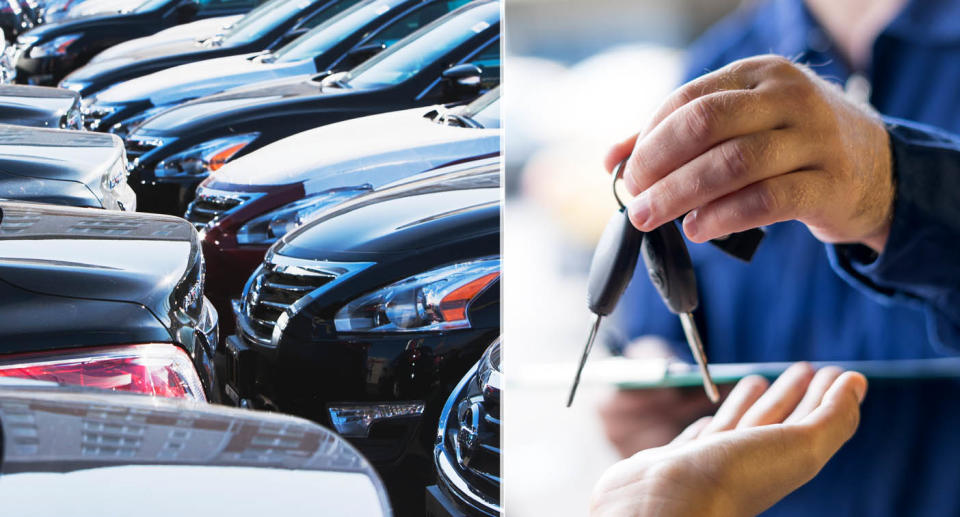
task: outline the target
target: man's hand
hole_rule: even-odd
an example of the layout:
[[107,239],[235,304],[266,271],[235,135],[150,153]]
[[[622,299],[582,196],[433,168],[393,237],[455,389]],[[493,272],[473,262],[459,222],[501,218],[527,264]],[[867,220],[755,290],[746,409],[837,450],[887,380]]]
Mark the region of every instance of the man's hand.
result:
[[643,451],[610,467],[595,486],[592,504],[592,515],[631,516],[751,516],[760,513],[814,477],[828,460],[853,434],[859,422],[859,408],[867,389],[866,379],[860,374],[828,366],[814,373],[809,364],[801,363],[791,367],[771,386],[761,377],[746,377],[738,383],[714,416],[697,420],[667,446]]
[[682,227],[690,240],[700,242],[771,223],[794,219],[804,222],[816,237],[825,242],[860,242],[881,253],[889,233],[894,192],[888,136],[880,119],[868,109],[845,98],[839,88],[817,77],[812,71],[779,56],[760,56],[738,61],[688,83],[673,93],[660,108],[646,130],[614,146],[606,160],[608,171],[629,155],[623,179],[629,192],[637,197],[629,204],[630,219],[639,230],[648,231],[685,214]]

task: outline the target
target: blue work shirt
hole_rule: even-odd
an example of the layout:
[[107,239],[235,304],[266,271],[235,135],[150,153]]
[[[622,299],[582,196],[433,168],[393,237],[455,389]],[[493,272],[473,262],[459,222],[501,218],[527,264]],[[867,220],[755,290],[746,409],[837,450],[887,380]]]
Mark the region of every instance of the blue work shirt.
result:
[[[897,189],[891,233],[883,254],[877,257],[860,245],[826,245],[816,240],[800,222],[773,224],[750,264],[739,262],[709,245],[690,244],[701,296],[697,317],[711,362],[933,358],[960,354],[960,142],[955,135],[960,133],[960,2],[920,0],[909,3],[875,40],[871,68],[857,72],[871,83],[870,103],[885,117],[890,135]],[[804,516],[814,515],[919,516],[960,515],[960,382],[949,380],[872,382],[863,406],[860,429],[815,479],[774,506],[765,515]],[[751,55],[775,53],[806,63],[822,76],[845,85],[852,72],[801,0],[772,0],[738,11],[709,30],[690,50],[689,79]],[[667,311],[641,267],[611,321],[627,339],[649,334],[666,337],[682,355],[686,347],[679,321]]]

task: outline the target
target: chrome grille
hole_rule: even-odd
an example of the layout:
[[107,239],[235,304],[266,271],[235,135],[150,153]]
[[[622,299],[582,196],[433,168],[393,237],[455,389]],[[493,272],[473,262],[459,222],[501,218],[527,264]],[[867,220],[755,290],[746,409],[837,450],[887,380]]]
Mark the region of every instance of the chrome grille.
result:
[[219,219],[229,212],[235,209],[248,200],[250,196],[227,195],[208,192],[204,192],[202,189],[197,192],[197,197],[189,204],[186,212],[184,218],[189,221],[199,230],[215,219]]
[[254,335],[248,336],[261,343],[269,344],[277,320],[286,308],[310,292],[334,280],[337,276],[330,273],[314,271],[303,267],[266,263],[257,270],[244,295],[242,305],[242,313],[247,329]]
[[124,140],[124,143],[129,165],[131,166],[127,167],[132,170],[140,157],[145,154],[162,145],[162,141],[158,139],[142,138],[128,138]]
[[499,364],[500,342],[496,341],[488,350],[478,364],[457,387],[448,400],[441,418],[437,447],[435,452],[439,476],[448,491],[453,492],[456,496],[473,500],[471,506],[482,506],[492,514],[499,514],[500,470],[501,453],[500,448],[500,375]]
[[101,121],[113,113],[113,109],[105,109],[94,106],[90,106],[83,110],[83,126],[88,130],[94,131],[100,129]]

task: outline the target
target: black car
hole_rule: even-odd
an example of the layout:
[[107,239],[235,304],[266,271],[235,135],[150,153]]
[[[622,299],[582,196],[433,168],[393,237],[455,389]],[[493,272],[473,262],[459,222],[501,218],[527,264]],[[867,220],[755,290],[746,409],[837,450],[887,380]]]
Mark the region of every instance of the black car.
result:
[[441,414],[433,456],[436,470],[437,484],[427,488],[426,517],[444,517],[475,516],[496,517],[500,515],[500,466],[501,394],[503,387],[501,360],[501,340],[498,339],[450,394]]
[[439,19],[414,33],[350,71],[320,78],[273,81],[195,100],[164,111],[132,129],[125,140],[131,165],[131,182],[146,211],[178,214],[183,213],[199,182],[230,159],[246,154],[277,140],[314,127],[371,114],[470,99],[500,83],[500,4],[493,0],[477,0]]
[[70,129],[82,129],[82,115],[79,95],[71,91],[48,87],[12,85],[0,85],[0,124],[10,124],[36,127]]
[[16,81],[23,84],[55,85],[66,75],[86,63],[97,53],[112,45],[135,38],[152,34],[162,29],[200,18],[220,16],[249,11],[256,4],[256,0],[145,0],[131,8],[114,13],[65,19],[59,22],[41,25],[18,36],[16,46]]
[[[72,72],[60,82],[60,87],[78,91],[85,99],[111,85],[182,64],[214,58],[278,49],[357,2],[359,0],[271,0],[254,9],[221,34],[201,41],[180,40],[153,46],[114,59],[96,60]],[[91,119],[98,122],[104,116],[96,116]]]
[[126,180],[125,153],[118,137],[88,132],[29,128],[0,124],[0,198],[71,206],[131,211],[136,210],[136,197]]
[[[112,212],[42,204],[0,201],[0,363],[5,375],[55,381],[62,383],[197,400],[207,400],[204,387],[215,381],[212,363],[217,341],[218,314],[204,295],[204,263],[197,232],[186,220],[167,216]],[[217,400],[216,392],[211,390],[209,399]]]
[[153,115],[180,103],[257,82],[295,76],[303,77],[325,71],[350,68],[423,26],[465,4],[468,0],[364,0],[276,51],[258,55],[241,55],[201,61],[175,67],[120,83],[101,91],[93,98],[87,98],[88,128],[103,129],[125,137],[130,129]]
[[[5,516],[94,516],[131,514],[140,517],[219,515],[260,517],[265,515],[389,517],[391,512],[382,483],[367,461],[344,440],[318,425],[294,417],[165,399],[77,388],[46,382],[28,381],[4,376],[4,365],[0,365],[0,450],[0,498]],[[247,498],[237,491],[261,495]]]
[[225,398],[237,405],[276,410],[301,416],[331,427],[355,444],[381,471],[396,508],[423,507],[423,490],[432,477],[432,452],[439,412],[450,391],[500,332],[500,217],[499,160],[480,166],[467,164],[433,178],[376,191],[344,203],[282,238],[268,253],[263,263],[247,282],[242,299],[234,307],[238,333],[226,338]]

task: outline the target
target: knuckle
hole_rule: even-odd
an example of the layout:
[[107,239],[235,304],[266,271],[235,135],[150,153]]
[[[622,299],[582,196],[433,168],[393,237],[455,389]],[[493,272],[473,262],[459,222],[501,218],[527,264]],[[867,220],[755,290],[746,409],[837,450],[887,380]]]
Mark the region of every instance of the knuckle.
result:
[[753,209],[757,215],[764,214],[770,214],[779,212],[783,204],[779,190],[770,186],[768,182],[757,184],[753,194]]
[[719,117],[718,109],[710,98],[702,97],[688,104],[689,107],[685,114],[684,120],[686,124],[686,128],[690,138],[695,139],[708,140],[716,129],[714,129]]
[[740,140],[733,140],[719,147],[721,168],[724,173],[725,179],[730,180],[742,177],[751,171],[754,163],[754,150],[747,144]]

